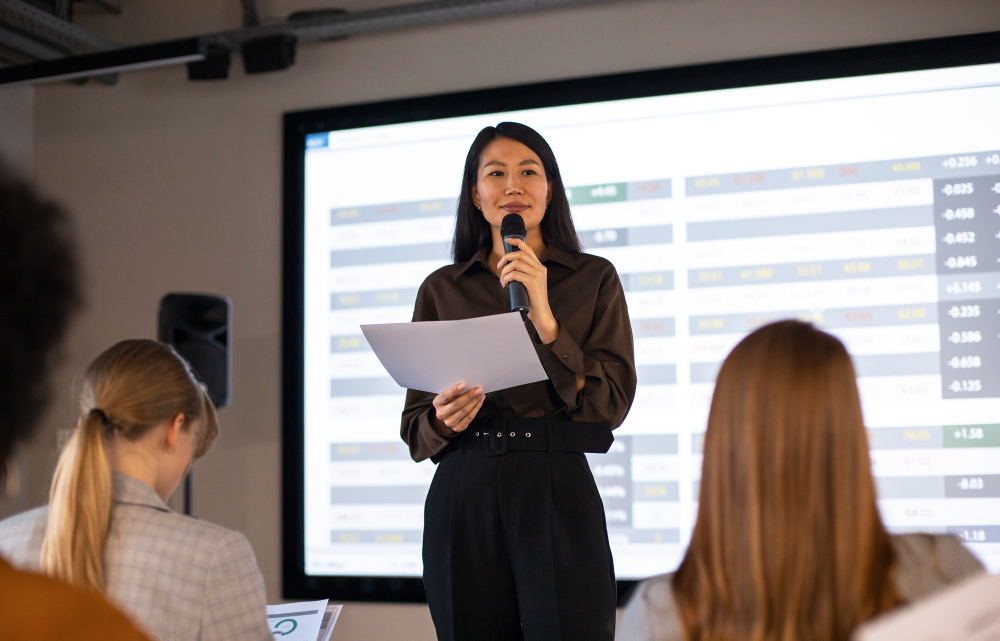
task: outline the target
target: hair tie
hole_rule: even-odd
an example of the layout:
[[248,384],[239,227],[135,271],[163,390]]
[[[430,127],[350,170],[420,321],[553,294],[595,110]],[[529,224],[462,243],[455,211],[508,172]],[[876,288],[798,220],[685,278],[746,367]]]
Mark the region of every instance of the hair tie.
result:
[[98,408],[94,408],[90,410],[89,414],[98,416],[101,420],[103,425],[109,425],[110,421],[108,417],[104,411]]

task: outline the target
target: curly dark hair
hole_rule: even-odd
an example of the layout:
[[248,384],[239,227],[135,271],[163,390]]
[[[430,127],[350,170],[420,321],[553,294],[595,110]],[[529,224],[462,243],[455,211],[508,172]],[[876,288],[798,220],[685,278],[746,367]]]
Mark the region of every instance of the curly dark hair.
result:
[[18,178],[0,162],[0,469],[11,454],[15,445],[32,434],[50,396],[49,375],[71,317],[81,304],[78,264],[74,240],[68,216],[58,205],[40,197],[30,185]]

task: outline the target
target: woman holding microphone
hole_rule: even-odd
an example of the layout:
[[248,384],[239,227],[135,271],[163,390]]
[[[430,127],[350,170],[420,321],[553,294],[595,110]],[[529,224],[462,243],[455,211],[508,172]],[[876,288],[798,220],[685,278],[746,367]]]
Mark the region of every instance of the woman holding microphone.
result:
[[[518,123],[503,123],[480,131],[467,155],[453,243],[453,263],[429,275],[418,291],[413,321],[456,320],[512,311],[507,287],[521,282],[528,296],[526,328],[549,380],[488,393],[460,382],[437,395],[408,389],[400,432],[415,461],[430,458],[439,464],[426,499],[423,552],[424,584],[439,640],[610,641],[614,637],[616,590],[603,506],[584,453],[606,451],[611,441],[609,431],[621,424],[634,397],[636,381],[632,335],[623,288],[611,262],[581,252],[555,156],[536,131]],[[518,214],[524,220],[525,239],[506,238],[513,251],[505,252],[500,223],[508,214]]]

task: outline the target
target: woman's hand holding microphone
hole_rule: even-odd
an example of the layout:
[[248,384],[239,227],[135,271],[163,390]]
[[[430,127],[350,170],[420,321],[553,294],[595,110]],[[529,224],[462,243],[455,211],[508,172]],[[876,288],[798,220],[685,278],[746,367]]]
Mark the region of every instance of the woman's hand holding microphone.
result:
[[547,292],[547,269],[527,243],[516,237],[507,237],[506,243],[521,250],[507,253],[502,257],[497,266],[500,271],[500,279],[502,287],[507,287],[511,281],[523,283],[528,295],[528,319],[532,321],[540,341],[545,344],[555,341],[559,333],[559,326],[550,308]]
[[[497,266],[500,271],[500,279],[502,286],[507,287],[512,280],[522,283],[527,291],[529,302],[528,319],[532,321],[541,343],[546,345],[555,341],[559,335],[560,327],[550,308],[547,290],[547,269],[531,248],[525,241],[515,237],[508,237],[505,242],[521,250],[507,253],[502,257]],[[585,385],[585,377],[577,373],[576,378],[577,393],[582,391]]]

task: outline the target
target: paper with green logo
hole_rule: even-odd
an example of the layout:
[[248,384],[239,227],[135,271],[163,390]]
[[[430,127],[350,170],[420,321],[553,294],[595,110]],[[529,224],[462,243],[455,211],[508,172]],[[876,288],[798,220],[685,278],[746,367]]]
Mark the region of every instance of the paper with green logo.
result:
[[328,641],[343,606],[330,604],[325,600],[310,602],[302,602],[267,606],[267,621],[275,641]]

